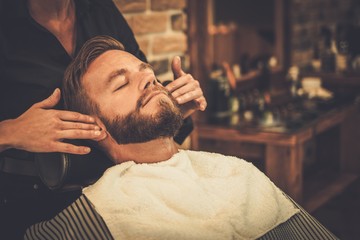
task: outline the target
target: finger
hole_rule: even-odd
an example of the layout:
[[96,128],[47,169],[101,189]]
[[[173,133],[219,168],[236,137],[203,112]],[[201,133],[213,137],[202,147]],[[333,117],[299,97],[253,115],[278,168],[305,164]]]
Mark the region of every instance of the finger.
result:
[[184,86],[185,85],[195,81],[191,74],[186,74],[180,77],[175,81],[173,81],[167,85],[166,86],[165,88],[169,91],[172,92]]
[[207,106],[207,102],[204,96],[201,97],[197,99],[195,99],[196,104],[197,102],[198,110],[202,111],[206,111],[205,110]]
[[105,131],[93,130],[83,130],[75,129],[71,129],[69,130],[64,130],[58,131],[57,138],[58,139],[83,139],[92,140],[101,139],[107,136],[106,135]]
[[176,79],[186,74],[185,73],[182,69],[181,66],[181,60],[179,56],[175,56],[172,61],[172,62],[171,66],[174,77],[174,79]]
[[195,89],[195,90],[188,92],[176,98],[175,98],[179,105],[184,104],[188,102],[190,102],[203,96],[202,90],[200,89]]
[[201,90],[201,89],[198,82],[197,81],[193,81],[189,83],[184,85],[177,89],[171,92],[171,95],[175,98],[179,97],[180,96],[189,92],[197,90]]
[[59,152],[72,154],[85,155],[83,154],[87,154],[92,150],[88,147],[84,146],[77,146],[69,143],[59,142],[57,143],[56,144],[56,150],[54,151]]
[[58,88],[56,88],[52,94],[49,97],[42,101],[34,105],[38,106],[36,107],[43,108],[47,109],[55,107],[58,102],[59,102],[60,98],[60,89]]
[[68,111],[58,111],[58,116],[61,120],[66,121],[71,121],[87,123],[95,123],[95,119],[93,117],[76,112]]
[[109,135],[107,131],[100,131],[103,132],[99,135],[100,136],[91,140],[93,140],[98,142],[102,141],[108,137]]
[[89,124],[78,122],[74,122],[62,121],[61,124],[61,129],[64,130],[74,129],[91,130],[100,130],[101,128],[97,125],[93,124]]

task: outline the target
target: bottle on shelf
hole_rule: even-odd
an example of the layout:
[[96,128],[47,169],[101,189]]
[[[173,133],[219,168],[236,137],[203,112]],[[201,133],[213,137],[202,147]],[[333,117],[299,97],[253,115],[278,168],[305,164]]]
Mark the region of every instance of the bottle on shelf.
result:
[[230,94],[228,104],[229,102],[229,107],[230,113],[229,122],[228,122],[230,126],[237,126],[240,120],[239,111],[240,104],[239,101],[236,91],[237,91],[237,86],[235,73],[234,73],[233,69],[228,62],[223,62],[223,68],[226,74],[225,74],[229,84],[230,88]]
[[230,114],[229,101],[231,93],[229,81],[227,79],[224,70],[219,66],[214,64],[211,71],[210,75],[208,91],[208,118],[210,123],[214,123],[216,124],[220,123],[224,123],[228,121]]
[[273,114],[270,107],[271,107],[271,79],[270,68],[268,60],[266,60],[262,62],[260,70],[261,72],[259,85],[258,89],[259,93],[257,100],[257,105],[258,123],[262,126],[269,126],[273,124],[274,122]]
[[329,73],[330,72],[335,72],[335,65],[336,49],[336,45],[334,40],[332,36],[332,33],[330,29],[324,26],[321,30],[320,51],[321,71]]
[[300,87],[300,81],[299,77],[300,71],[298,66],[293,66],[289,68],[287,75],[287,79],[290,83],[290,93],[292,97],[292,98],[296,98],[298,95],[298,91]]
[[209,117],[209,122],[217,124],[223,124],[232,126],[236,126],[239,122],[239,109],[240,105],[238,97],[236,93],[236,79],[232,70],[229,63],[225,62],[220,66],[215,64],[210,75],[209,88],[209,105],[208,109]]
[[337,51],[336,60],[336,72],[340,73],[344,73],[348,71],[349,70],[350,60],[349,43],[347,34],[347,27],[344,25],[338,25],[336,31],[336,44],[338,52]]

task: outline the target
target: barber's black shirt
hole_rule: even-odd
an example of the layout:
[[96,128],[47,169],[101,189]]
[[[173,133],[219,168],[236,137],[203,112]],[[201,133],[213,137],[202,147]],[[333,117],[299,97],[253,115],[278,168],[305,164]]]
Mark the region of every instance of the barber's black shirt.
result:
[[[0,120],[12,118],[16,118],[24,112],[33,104],[43,100],[49,96],[55,88],[61,86],[64,72],[66,68],[72,59],[67,53],[56,37],[46,29],[32,19],[28,11],[25,0],[2,0],[4,5],[1,15],[0,42],[0,56],[1,60],[0,79]],[[123,43],[127,51],[133,54],[142,60],[146,61],[145,57],[140,50],[132,32],[125,20],[111,0],[75,0],[76,6],[76,43],[75,56],[85,41],[97,35],[108,35],[113,37]]]
[[[30,15],[27,6],[26,0],[0,0],[0,121],[15,118],[19,116],[35,103],[43,100],[49,96],[56,87],[61,87],[64,72],[73,57],[68,54],[55,36],[35,21]],[[108,35],[113,37],[122,43],[127,51],[131,53],[143,61],[146,61],[145,55],[141,52],[132,32],[125,20],[111,0],[75,0],[76,12],[76,47],[74,55],[76,55],[86,40],[98,35]],[[175,140],[181,143],[192,130],[192,122],[188,119],[181,130]],[[57,108],[62,109],[62,102]]]

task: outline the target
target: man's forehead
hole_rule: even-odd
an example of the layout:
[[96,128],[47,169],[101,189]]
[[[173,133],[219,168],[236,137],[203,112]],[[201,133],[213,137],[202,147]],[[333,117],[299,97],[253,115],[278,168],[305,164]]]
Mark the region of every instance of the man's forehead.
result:
[[98,78],[99,77],[104,77],[110,73],[113,69],[118,68],[125,67],[129,65],[130,64],[137,64],[142,62],[136,58],[129,53],[125,51],[119,50],[108,50],[100,55],[94,60],[91,62],[86,71],[83,77],[85,79],[93,76]]
[[91,66],[92,65],[100,65],[107,64],[115,62],[117,62],[120,60],[125,59],[127,60],[121,63],[127,64],[129,61],[134,61],[139,60],[131,54],[125,51],[121,50],[108,50],[100,55],[90,64],[89,69]]
[[90,88],[88,91],[91,89],[94,90],[99,87],[102,88],[107,86],[109,81],[115,74],[120,76],[119,72],[126,71],[130,69],[142,70],[148,68],[153,69],[148,63],[143,62],[131,54],[125,51],[121,50],[108,50],[97,57],[96,59],[91,62],[82,78],[83,85]]

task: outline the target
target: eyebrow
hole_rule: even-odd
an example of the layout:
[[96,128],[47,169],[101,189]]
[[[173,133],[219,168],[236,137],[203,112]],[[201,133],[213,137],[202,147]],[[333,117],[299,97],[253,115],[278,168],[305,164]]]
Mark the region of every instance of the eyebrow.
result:
[[[122,69],[118,69],[110,73],[108,78],[106,82],[106,85],[108,85],[118,76],[124,75],[127,71],[127,69],[125,68],[120,68]],[[144,70],[149,69],[153,70],[153,68],[150,64],[142,62],[142,63],[139,64],[139,71],[143,71]]]
[[153,70],[153,68],[150,64],[142,62],[139,66],[139,70],[141,71],[146,69],[150,69]]

